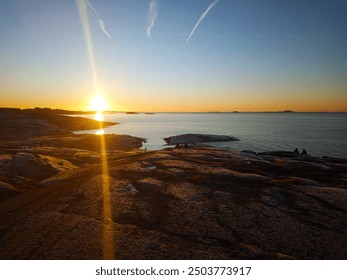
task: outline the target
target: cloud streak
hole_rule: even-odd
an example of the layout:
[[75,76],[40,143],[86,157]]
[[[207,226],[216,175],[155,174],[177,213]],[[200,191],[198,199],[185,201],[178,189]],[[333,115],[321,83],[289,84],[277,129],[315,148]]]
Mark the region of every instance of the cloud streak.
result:
[[91,3],[87,0],[85,2],[89,10],[95,18],[97,23],[103,32],[107,37],[111,37],[111,36],[107,31],[105,25],[103,21],[99,15],[97,11]]
[[220,0],[214,0],[208,7],[204,13],[202,13],[195,25],[190,34],[185,43],[187,45],[189,42],[195,31],[210,11],[219,1]]
[[147,37],[150,38],[151,38],[151,29],[154,27],[155,21],[157,17],[157,1],[155,0],[150,0],[149,5],[149,7],[147,13]]

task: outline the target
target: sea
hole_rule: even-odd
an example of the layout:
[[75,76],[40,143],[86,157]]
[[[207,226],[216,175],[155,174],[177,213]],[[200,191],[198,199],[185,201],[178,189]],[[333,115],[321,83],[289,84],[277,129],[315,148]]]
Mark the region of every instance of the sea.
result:
[[[297,147],[301,152],[304,148],[309,154],[316,156],[330,156],[347,158],[347,113],[299,113],[285,112],[283,113],[161,113],[147,114],[143,113],[131,114],[122,113],[104,114],[104,120],[119,123],[116,125],[104,128],[103,133],[108,134],[126,134],[143,138],[147,140],[143,147],[149,150],[160,150],[168,147],[163,139],[170,136],[191,133],[226,135],[237,137],[240,141],[208,143],[208,145],[223,148],[241,151],[250,150],[258,152],[271,151],[292,151]],[[78,134],[85,133],[101,133],[97,130],[89,130],[85,131],[74,131]],[[95,115],[78,115],[93,119]]]

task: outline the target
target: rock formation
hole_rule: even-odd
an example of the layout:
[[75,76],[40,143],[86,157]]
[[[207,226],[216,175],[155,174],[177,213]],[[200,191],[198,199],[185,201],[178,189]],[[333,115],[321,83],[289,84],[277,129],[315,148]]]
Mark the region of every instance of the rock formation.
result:
[[196,144],[201,143],[216,142],[232,141],[236,141],[240,140],[236,138],[235,137],[223,135],[203,134],[181,134],[183,135],[172,136],[165,138],[164,139],[166,143],[170,145],[185,144]]
[[47,178],[40,187],[0,202],[0,213],[2,220],[0,230],[2,245],[0,259],[101,259],[103,255],[103,202],[105,177],[109,185],[110,201],[112,205],[111,234],[115,247],[112,258],[121,259],[345,259],[347,250],[347,164],[342,161],[298,155],[289,157],[283,153],[247,153],[208,148],[190,148],[118,155],[109,153],[108,174],[104,176],[100,164],[85,165],[72,172],[59,173],[60,177]]
[[[139,150],[144,139],[123,135],[76,135],[64,130],[64,124],[54,124],[50,116],[38,120],[21,114],[20,110],[3,117],[0,109],[0,126],[6,134],[0,136],[0,259],[103,259],[107,250],[107,258],[122,259],[347,259],[347,159],[331,157],[315,157],[295,152],[275,151],[258,153],[247,149],[241,152],[206,147],[192,146],[188,149],[166,149],[162,151],[147,151]],[[169,144],[183,144],[213,141],[231,141],[237,139],[227,136],[189,134],[166,138]]]

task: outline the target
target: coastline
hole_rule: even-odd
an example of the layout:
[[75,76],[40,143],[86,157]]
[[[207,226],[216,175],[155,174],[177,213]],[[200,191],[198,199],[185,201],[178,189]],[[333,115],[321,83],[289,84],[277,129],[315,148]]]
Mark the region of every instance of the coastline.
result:
[[[347,114],[319,114],[311,113],[303,114],[299,113],[269,114],[208,114],[157,114],[150,116],[144,114],[130,115],[122,114],[106,115],[104,120],[120,122],[118,126],[112,126],[104,129],[104,133],[126,134],[146,138],[145,148],[152,150],[160,150],[167,146],[163,139],[172,136],[187,133],[225,135],[237,138],[241,141],[233,142],[221,142],[209,143],[214,147],[234,150],[272,151],[276,150],[291,151],[297,148],[301,151],[305,148],[309,154],[317,156],[331,156],[347,158],[347,149],[345,143],[347,139],[346,130]],[[77,131],[76,134],[83,133],[95,133],[95,131]],[[90,115],[85,117],[94,118]]]
[[[240,152],[208,147],[191,147],[187,149],[166,149],[159,151],[149,151],[139,150],[144,139],[123,135],[106,135],[108,147],[113,147],[107,150],[112,208],[113,239],[116,247],[112,258],[119,259],[345,259],[347,248],[346,202],[347,198],[347,160],[330,157],[325,158],[276,152],[260,153]],[[49,116],[42,116],[33,128],[32,123],[26,131],[14,126],[12,130],[2,120],[1,125],[5,133],[1,136],[0,179],[0,215],[4,218],[0,226],[1,242],[0,259],[101,259],[103,243],[102,236],[102,159],[101,146],[91,142],[100,140],[98,135],[75,135],[63,125],[68,119],[59,119],[59,125]],[[18,125],[18,118],[14,119],[11,125]],[[21,121],[31,119],[23,117]]]

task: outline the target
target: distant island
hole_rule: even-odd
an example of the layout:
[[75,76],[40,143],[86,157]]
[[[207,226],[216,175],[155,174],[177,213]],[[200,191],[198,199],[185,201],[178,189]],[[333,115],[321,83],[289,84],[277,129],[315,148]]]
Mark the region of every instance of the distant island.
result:
[[128,111],[130,112],[125,112],[125,114],[140,114],[138,112],[134,112]]

